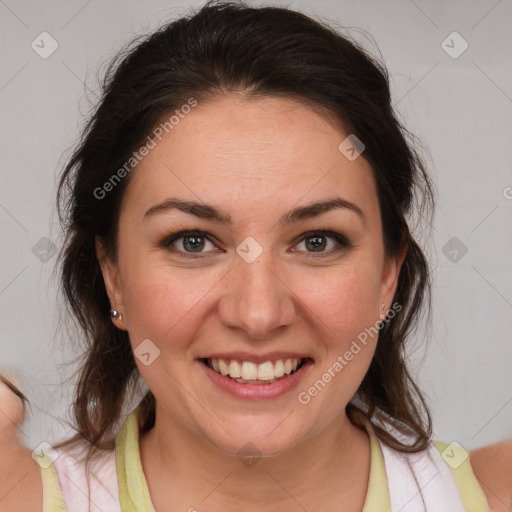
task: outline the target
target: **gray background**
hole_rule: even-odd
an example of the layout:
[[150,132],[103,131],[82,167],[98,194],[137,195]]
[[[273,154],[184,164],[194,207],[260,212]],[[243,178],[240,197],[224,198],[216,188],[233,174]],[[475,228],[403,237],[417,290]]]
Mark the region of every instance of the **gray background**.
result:
[[[512,436],[512,275],[510,262],[512,253],[512,136],[511,1],[454,1],[300,1],[276,2],[334,22],[340,27],[352,27],[349,32],[375,55],[379,49],[390,72],[394,101],[406,125],[429,148],[424,153],[438,187],[438,207],[428,251],[434,272],[434,313],[427,350],[424,333],[418,333],[412,348],[413,370],[428,397],[435,421],[435,437],[448,442],[456,440],[470,449]],[[83,118],[96,98],[98,72],[125,42],[202,3],[180,4],[174,1],[52,1],[48,2],[0,0],[1,76],[0,80],[1,140],[0,236],[1,240],[0,289],[1,338],[0,366],[15,372],[32,403],[32,414],[22,430],[25,443],[30,447],[62,437],[69,429],[56,419],[68,415],[70,386],[63,380],[71,375],[73,367],[65,363],[76,353],[62,326],[66,313],[56,296],[55,258],[46,237],[59,246],[59,229],[54,207],[55,177],[65,161],[64,151],[76,141]],[[47,59],[39,55],[51,49],[51,40],[40,33],[47,31],[59,46]],[[372,35],[376,44],[357,26]],[[469,46],[460,56],[465,40]]]

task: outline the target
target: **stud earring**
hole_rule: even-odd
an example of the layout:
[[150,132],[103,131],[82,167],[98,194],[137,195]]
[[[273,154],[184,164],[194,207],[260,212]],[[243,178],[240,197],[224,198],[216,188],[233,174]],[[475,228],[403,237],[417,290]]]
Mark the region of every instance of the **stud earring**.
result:
[[114,319],[121,320],[122,318],[122,314],[116,310],[111,309],[110,312],[111,318]]

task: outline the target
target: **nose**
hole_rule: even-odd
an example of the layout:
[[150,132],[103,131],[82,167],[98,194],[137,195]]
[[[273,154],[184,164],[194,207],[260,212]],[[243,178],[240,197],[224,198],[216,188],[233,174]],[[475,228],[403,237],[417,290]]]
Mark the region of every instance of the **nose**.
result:
[[294,295],[292,291],[293,283],[287,283],[283,271],[279,274],[276,265],[272,263],[271,258],[264,253],[255,261],[249,264],[240,258],[230,272],[223,291],[223,295],[219,303],[219,313],[221,321],[227,328],[244,330],[247,338],[263,340],[270,338],[279,330],[292,324],[295,318],[296,312]]

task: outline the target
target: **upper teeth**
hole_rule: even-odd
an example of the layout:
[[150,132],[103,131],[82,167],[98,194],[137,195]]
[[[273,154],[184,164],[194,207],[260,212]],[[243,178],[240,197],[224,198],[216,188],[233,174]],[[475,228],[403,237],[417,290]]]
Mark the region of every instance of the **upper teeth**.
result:
[[295,371],[302,360],[294,358],[284,360],[282,359],[274,361],[267,361],[261,364],[256,364],[252,362],[244,361],[217,359],[210,359],[211,365],[215,371],[224,375],[228,375],[235,379],[241,378],[245,380],[260,380],[265,381],[281,377],[285,374],[289,374],[293,371]]

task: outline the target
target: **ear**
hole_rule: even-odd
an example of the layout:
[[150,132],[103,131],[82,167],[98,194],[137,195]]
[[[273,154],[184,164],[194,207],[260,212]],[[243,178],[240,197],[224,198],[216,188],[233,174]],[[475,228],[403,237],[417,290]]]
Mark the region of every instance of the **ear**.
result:
[[401,268],[407,253],[407,245],[404,245],[395,255],[387,256],[384,263],[381,284],[381,301],[385,306],[385,310],[389,309],[397,288]]
[[96,254],[102,273],[105,285],[110,302],[112,310],[117,310],[121,315],[113,320],[116,326],[124,329],[124,310],[118,266],[107,253],[103,243],[99,237],[96,237]]

